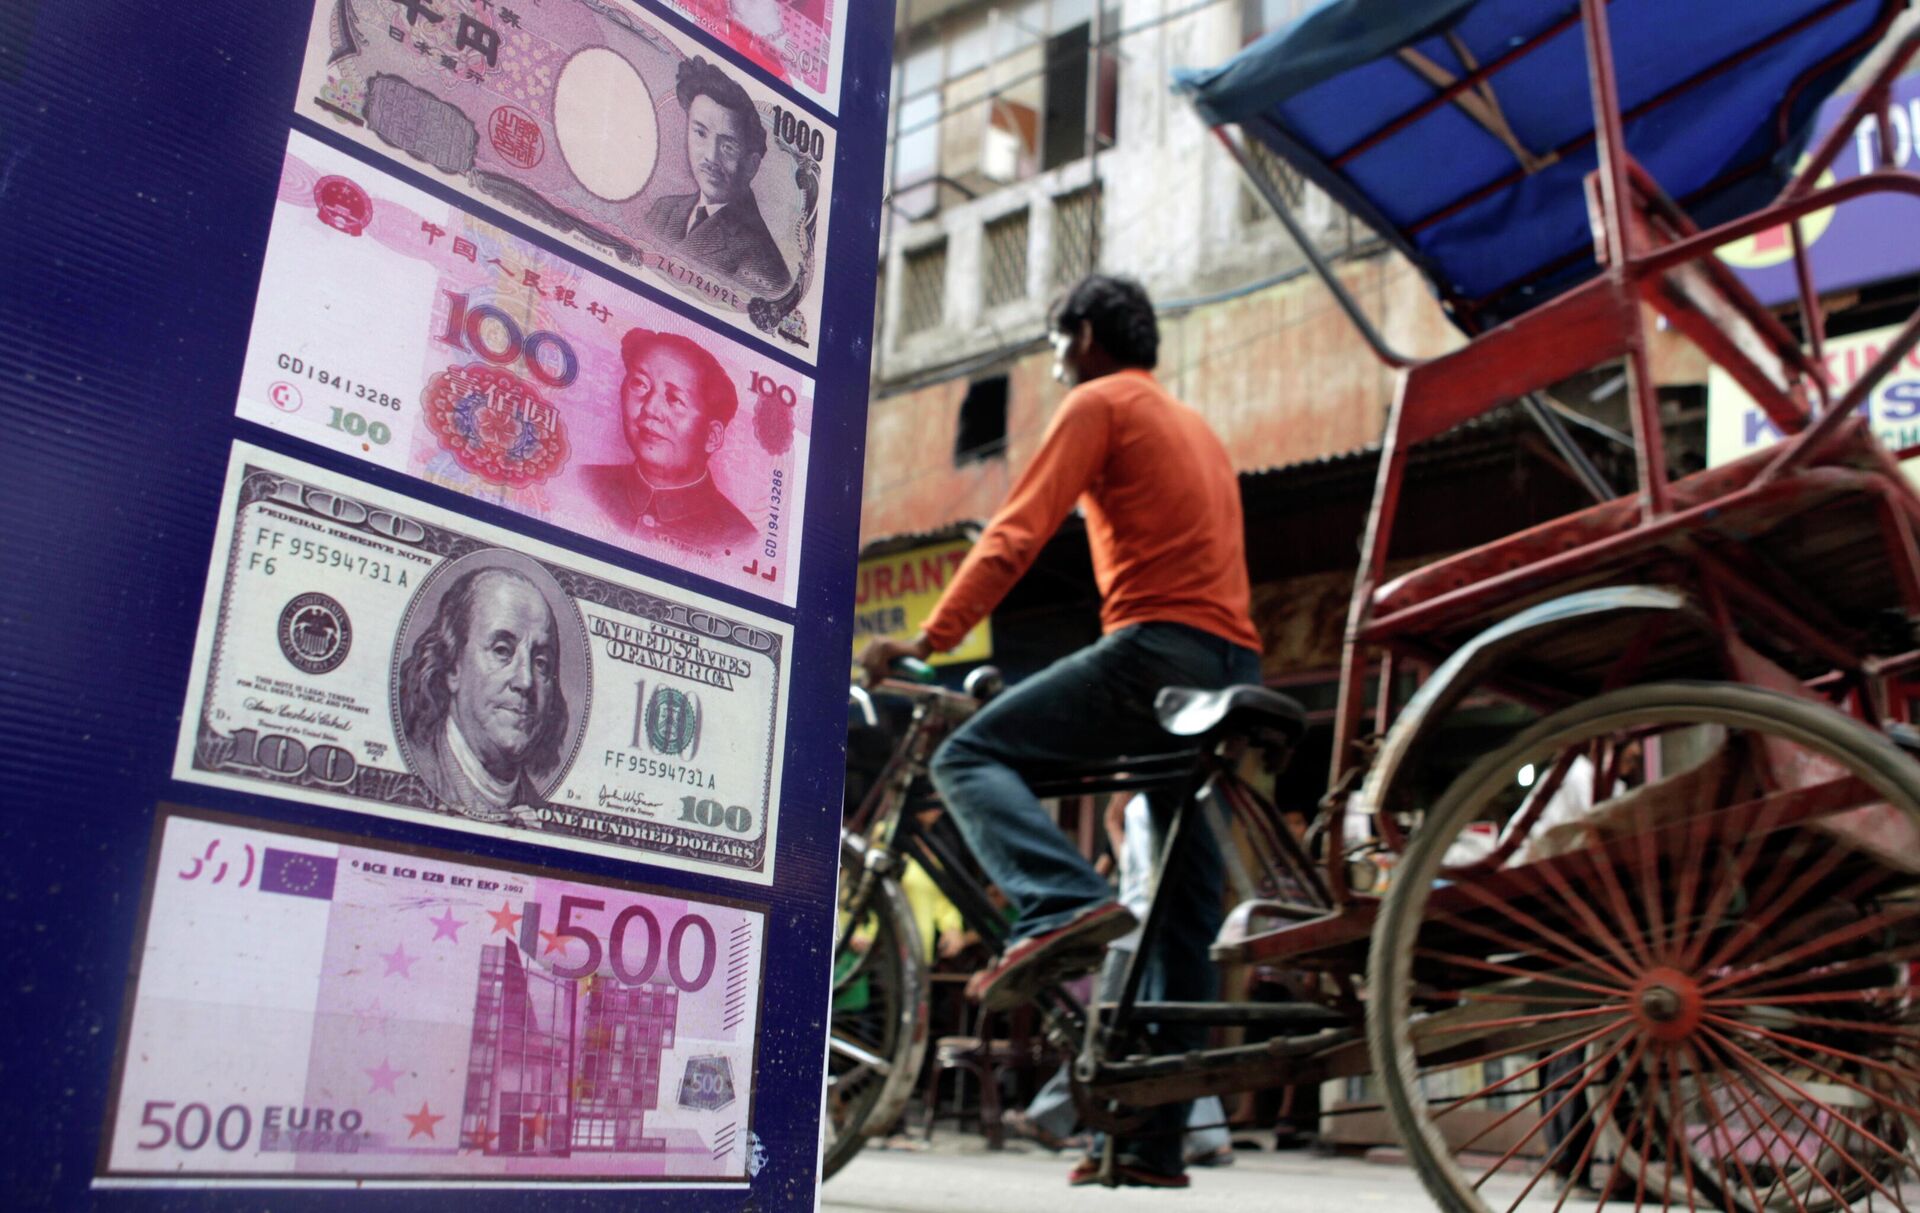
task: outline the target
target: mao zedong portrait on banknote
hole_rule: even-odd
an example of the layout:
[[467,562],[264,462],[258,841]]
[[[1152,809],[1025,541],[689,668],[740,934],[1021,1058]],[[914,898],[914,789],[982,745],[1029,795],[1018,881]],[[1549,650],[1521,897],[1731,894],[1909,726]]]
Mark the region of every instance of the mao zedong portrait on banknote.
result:
[[616,526],[693,551],[745,550],[757,534],[753,523],[715,486],[707,468],[712,455],[722,447],[738,407],[737,393],[725,370],[703,345],[683,335],[634,328],[623,337],[621,350],[626,372],[620,387],[621,426],[632,457],[631,463],[587,465],[581,468],[582,490]]
[[744,88],[702,57],[695,57],[678,64],[675,93],[686,118],[685,155],[698,187],[694,192],[663,196],[654,205],[648,218],[656,236],[697,263],[750,284],[764,295],[777,295],[790,287],[792,278],[758,208],[751,187],[767,151],[766,135],[751,97]]

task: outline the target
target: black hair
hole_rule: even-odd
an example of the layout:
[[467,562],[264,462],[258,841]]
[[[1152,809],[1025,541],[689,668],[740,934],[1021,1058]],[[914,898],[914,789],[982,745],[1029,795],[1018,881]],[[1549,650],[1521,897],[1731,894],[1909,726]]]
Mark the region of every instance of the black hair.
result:
[[1093,341],[1122,366],[1151,370],[1157,365],[1159,336],[1153,305],[1142,285],[1129,278],[1094,273],[1083,278],[1058,301],[1052,310],[1052,331],[1075,335],[1083,321],[1091,323]]
[[764,156],[767,148],[765,129],[753,100],[743,87],[716,65],[699,56],[680,62],[676,74],[676,97],[684,110],[689,110],[695,98],[703,94],[738,116],[744,129],[741,136],[746,152],[755,156]]

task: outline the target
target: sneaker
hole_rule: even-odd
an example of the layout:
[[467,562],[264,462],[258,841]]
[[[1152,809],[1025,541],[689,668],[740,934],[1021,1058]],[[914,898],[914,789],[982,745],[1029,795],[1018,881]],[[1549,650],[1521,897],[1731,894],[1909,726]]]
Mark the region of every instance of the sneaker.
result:
[[1137,926],[1135,915],[1114,901],[1080,912],[1060,928],[1015,943],[990,966],[967,984],[968,993],[989,1011],[1010,1009],[1029,1000],[1039,989],[1054,979],[1099,967],[1106,945],[1125,935]]
[[[1144,1168],[1132,1155],[1123,1154],[1115,1161],[1113,1186],[1173,1189],[1184,1189],[1190,1187],[1190,1178],[1184,1174],[1168,1174]],[[1087,1186],[1101,1182],[1099,1159],[1089,1156],[1082,1159],[1069,1174],[1069,1186]]]

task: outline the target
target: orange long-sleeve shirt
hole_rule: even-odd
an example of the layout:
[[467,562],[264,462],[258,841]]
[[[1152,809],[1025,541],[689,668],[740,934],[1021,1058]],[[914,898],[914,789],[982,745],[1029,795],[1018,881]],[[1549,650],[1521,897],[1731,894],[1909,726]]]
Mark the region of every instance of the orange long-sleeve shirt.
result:
[[1257,651],[1262,647],[1249,614],[1250,600],[1238,482],[1225,448],[1197,411],[1173,398],[1146,371],[1126,370],[1082,384],[1068,394],[1052,420],[1038,451],[950,583],[923,628],[936,652],[952,648],[995,607],[1030,565],[1078,499],[1084,508],[1105,633],[1145,622],[1174,622],[1200,629]]

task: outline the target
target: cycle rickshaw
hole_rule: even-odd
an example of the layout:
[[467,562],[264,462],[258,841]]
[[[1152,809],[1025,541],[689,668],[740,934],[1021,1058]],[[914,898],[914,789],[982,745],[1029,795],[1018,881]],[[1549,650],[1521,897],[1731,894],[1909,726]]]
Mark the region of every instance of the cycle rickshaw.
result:
[[[1822,179],[1859,123],[1877,118],[1883,165],[1896,162],[1888,97],[1920,37],[1886,38],[1902,3],[1870,0],[1343,0],[1181,82],[1396,378],[1345,639],[1330,794],[1304,842],[1236,772],[1244,750],[1291,740],[1299,719],[1261,690],[1163,703],[1170,752],[1059,775],[1051,791],[1089,791],[1172,781],[1186,799],[1161,869],[1177,874],[1183,831],[1214,828],[1240,842],[1232,883],[1241,902],[1214,956],[1323,974],[1316,1004],[1146,1004],[1132,975],[1119,1001],[1082,1007],[1058,989],[1038,999],[1055,1038],[1073,1052],[1076,1096],[1091,1124],[1123,1129],[1146,1107],[1199,1095],[1371,1074],[1378,1102],[1437,1204],[1453,1212],[1564,1206],[1553,1177],[1606,1160],[1606,1199],[1638,1208],[1772,1210],[1904,1209],[1920,1195],[1920,769],[1906,678],[1920,670],[1920,497],[1858,411],[1920,339],[1916,312],[1847,392],[1831,390],[1803,220],[1869,192],[1920,196],[1920,176],[1886,166],[1832,185]],[[835,1017],[830,1162],[845,1162],[863,1127],[896,1111],[924,1043],[916,949],[893,877],[904,856],[953,875],[966,866],[952,836],[908,812],[914,772],[963,697],[923,693],[907,740],[846,835],[840,991],[869,982],[864,1010]],[[1595,490],[1592,507],[1389,579],[1390,542],[1412,445],[1518,400]],[[1248,159],[1260,142],[1413,261],[1470,340],[1452,354],[1414,361],[1387,345]],[[1787,437],[1747,457],[1678,479],[1669,475],[1647,345],[1655,322],[1679,330],[1734,379]],[[1538,393],[1576,373],[1612,363],[1625,368],[1637,477],[1629,493],[1608,490]],[[1492,692],[1534,713],[1432,796],[1422,790],[1450,711]],[[1731,240],[1785,227],[1800,293],[1790,317],[1766,309],[1714,255]],[[1147,1024],[1194,1020],[1274,1029],[1271,1041],[1157,1057],[1143,1042]],[[1813,111],[1852,72],[1870,77],[1832,134],[1801,155]],[[1392,859],[1384,890],[1354,879],[1361,848]],[[1427,671],[1416,692],[1398,702],[1396,666]],[[1583,811],[1552,815],[1571,791]]]

